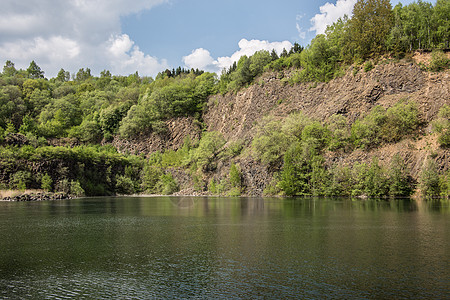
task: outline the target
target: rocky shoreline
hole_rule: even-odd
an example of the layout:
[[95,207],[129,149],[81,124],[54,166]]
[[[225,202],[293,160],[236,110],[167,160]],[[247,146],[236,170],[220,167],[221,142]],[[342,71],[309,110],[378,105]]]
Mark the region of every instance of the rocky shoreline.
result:
[[34,201],[44,201],[59,200],[72,199],[73,197],[68,194],[64,193],[54,193],[38,192],[40,193],[26,194],[22,194],[14,196],[6,197],[2,198],[1,201],[6,201],[21,202],[25,201],[29,202]]

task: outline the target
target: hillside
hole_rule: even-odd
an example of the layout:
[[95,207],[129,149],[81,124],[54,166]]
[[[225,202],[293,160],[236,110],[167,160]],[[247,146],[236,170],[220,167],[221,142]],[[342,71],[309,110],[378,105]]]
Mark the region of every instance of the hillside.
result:
[[[350,127],[356,119],[366,116],[377,104],[387,109],[402,101],[411,101],[417,104],[421,122],[420,130],[413,136],[407,137],[396,143],[386,143],[374,149],[357,149],[353,151],[325,152],[326,164],[330,167],[336,163],[351,166],[357,163],[370,163],[374,156],[378,158],[381,165],[388,166],[395,154],[399,154],[406,163],[415,185],[419,180],[420,172],[427,158],[431,156],[438,163],[440,172],[446,172],[450,166],[450,150],[438,146],[436,135],[432,133],[431,123],[437,116],[439,109],[445,104],[450,105],[450,71],[435,73],[422,71],[416,63],[411,61],[399,63],[381,63],[368,72],[364,72],[361,67],[356,73],[353,68],[349,68],[345,76],[332,80],[327,83],[310,83],[291,85],[286,83],[289,78],[289,71],[282,74],[269,72],[257,79],[255,84],[236,93],[218,94],[210,97],[203,116],[206,130],[210,132],[219,132],[225,139],[227,143],[223,148],[238,141],[251,148],[251,143],[257,131],[258,125],[264,117],[273,116],[281,120],[290,114],[300,111],[310,118],[324,123],[335,114],[345,116]],[[214,178],[218,181],[227,177],[231,162],[238,164],[242,171],[242,183],[245,188],[245,194],[254,196],[260,195],[272,179],[273,170],[253,157],[251,151],[230,159],[217,159],[217,168],[204,174],[202,178],[205,190],[209,179]],[[200,134],[199,127],[188,118],[177,118],[166,122],[171,125],[168,134],[162,136],[151,135],[132,142],[115,140],[113,145],[120,145],[119,149],[139,154],[147,154],[165,149],[177,149],[181,147],[183,139],[187,136],[198,140]],[[179,171],[173,173],[182,183],[182,193],[192,193],[194,184],[184,173]],[[416,59],[424,59],[423,55],[417,54]]]

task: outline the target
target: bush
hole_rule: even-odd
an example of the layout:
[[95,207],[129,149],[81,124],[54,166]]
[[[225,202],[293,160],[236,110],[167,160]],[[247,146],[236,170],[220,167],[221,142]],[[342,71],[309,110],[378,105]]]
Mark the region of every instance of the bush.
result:
[[191,163],[196,163],[198,167],[202,168],[204,170],[209,170],[213,168],[212,163],[215,158],[217,154],[219,149],[225,144],[225,141],[221,134],[217,132],[205,132],[200,140],[198,148],[192,150],[190,160]]
[[171,173],[169,173],[161,175],[155,187],[157,191],[164,195],[169,195],[174,193],[178,191],[179,189],[178,184],[174,178],[173,177]]
[[52,191],[52,187],[53,181],[51,177],[46,173],[46,174],[42,176],[41,181],[41,188],[44,190],[49,192]]
[[242,177],[241,172],[237,166],[235,165],[237,164],[232,163],[230,167],[229,175],[229,179],[231,187],[235,188],[240,189],[242,184]]
[[133,194],[135,191],[135,189],[133,181],[130,177],[123,175],[116,175],[116,183],[115,185],[116,193],[123,194]]
[[439,144],[443,147],[450,147],[450,106],[448,105],[443,105],[439,112],[437,120],[433,122],[433,127],[434,131],[438,132],[438,140]]
[[404,136],[412,133],[416,131],[420,123],[419,118],[419,114],[418,109],[416,103],[412,102],[399,102],[392,107],[387,110],[386,115],[386,121],[382,129],[381,138],[386,141],[391,142],[398,141]]
[[377,145],[381,142],[380,133],[382,125],[386,122],[386,115],[384,109],[380,106],[375,106],[371,111],[365,118],[357,120],[353,124],[351,130],[351,139],[353,143],[356,147],[367,148],[372,147]]
[[428,159],[422,169],[420,176],[420,185],[421,191],[423,196],[428,197],[436,197],[440,195],[440,187],[439,176],[436,162],[432,159]]
[[347,124],[347,120],[344,116],[340,115],[334,115],[330,117],[328,128],[330,130],[331,136],[329,144],[329,149],[332,151],[336,151],[340,149],[344,150],[350,146],[350,132],[349,128]]
[[364,72],[368,72],[371,71],[374,67],[373,63],[371,62],[373,61],[367,61],[364,65]]
[[12,175],[11,178],[11,182],[14,188],[18,189],[19,190],[24,190],[28,187],[31,182],[32,178],[32,174],[28,171],[18,171]]
[[447,56],[443,51],[436,50],[432,52],[431,57],[431,61],[429,66],[429,70],[438,72],[441,71],[448,69],[450,66],[450,60]]
[[80,197],[85,195],[85,191],[84,190],[81,186],[80,182],[78,181],[73,181],[73,179],[70,183],[70,194],[76,196],[76,197]]
[[142,190],[148,193],[156,193],[157,191],[157,186],[156,186],[160,178],[163,174],[162,168],[148,164],[146,164],[143,169],[141,173],[142,186]]
[[412,182],[410,175],[404,160],[397,154],[395,154],[392,159],[389,171],[389,193],[391,197],[402,197],[409,196],[413,193],[413,189]]

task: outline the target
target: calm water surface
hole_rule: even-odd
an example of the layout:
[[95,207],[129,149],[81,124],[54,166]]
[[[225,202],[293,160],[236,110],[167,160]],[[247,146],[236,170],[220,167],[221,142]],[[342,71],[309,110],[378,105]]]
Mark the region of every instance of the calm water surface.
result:
[[123,298],[244,298],[361,299],[400,298],[450,299],[450,213],[449,202],[431,202],[398,201],[386,202],[316,199],[204,198],[174,197],[136,197],[132,198],[89,198],[52,202],[18,203],[0,202],[0,299]]

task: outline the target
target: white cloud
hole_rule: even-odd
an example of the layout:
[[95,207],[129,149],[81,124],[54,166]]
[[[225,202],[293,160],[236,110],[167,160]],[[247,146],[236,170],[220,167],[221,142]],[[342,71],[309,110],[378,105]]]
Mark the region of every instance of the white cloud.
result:
[[296,28],[298,32],[298,37],[299,35],[300,39],[305,39],[306,37],[306,31],[301,27],[299,23],[303,18],[306,15],[297,15],[296,18]]
[[289,41],[277,42],[272,42],[257,40],[253,40],[241,39],[238,44],[239,50],[235,52],[230,56],[213,58],[208,50],[201,48],[192,51],[190,55],[183,57],[183,61],[188,68],[197,68],[212,72],[221,73],[222,69],[230,67],[233,63],[238,61],[243,55],[250,56],[256,52],[262,50],[272,51],[274,49],[279,55],[283,49],[289,50],[293,46]]
[[193,50],[191,54],[182,58],[183,61],[188,68],[191,68],[205,70],[209,69],[210,67],[214,65],[214,60],[211,56],[209,51],[202,48],[197,48],[199,49]]
[[143,53],[126,34],[115,36],[110,38],[106,47],[106,55],[109,59],[112,73],[129,74],[133,73],[137,70],[141,74],[150,74],[168,68],[167,60],[159,60],[156,58]]
[[69,1],[53,0],[3,0],[0,12],[0,63],[10,60],[14,62],[18,68],[27,68],[31,60],[35,60],[46,73],[47,77],[55,76],[61,67],[67,70],[74,72],[83,67],[90,67],[95,74],[106,68],[117,73],[126,75],[138,71],[142,75],[154,75],[168,64],[163,60],[159,60],[143,53],[127,35],[123,35],[121,31],[120,17],[145,10],[170,0],[73,0]]
[[337,0],[336,4],[327,3],[320,7],[320,14],[316,14],[311,20],[312,28],[311,26],[310,31],[314,31],[318,34],[323,34],[325,31],[327,26],[332,24],[340,18],[346,15],[350,16],[352,12],[354,4],[358,1],[354,0]]

